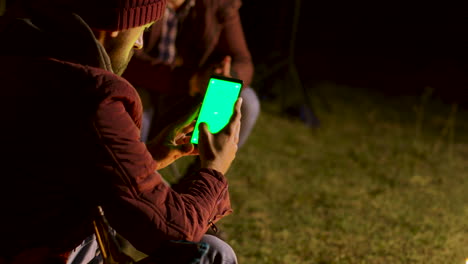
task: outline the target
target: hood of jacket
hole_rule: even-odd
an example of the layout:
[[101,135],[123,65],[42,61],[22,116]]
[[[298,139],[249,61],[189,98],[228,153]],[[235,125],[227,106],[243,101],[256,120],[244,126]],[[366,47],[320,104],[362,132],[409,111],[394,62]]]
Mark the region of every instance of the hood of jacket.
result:
[[76,14],[55,10],[39,10],[24,18],[19,18],[7,19],[2,23],[0,35],[0,56],[23,56],[53,58],[59,60],[104,69],[112,72],[111,62],[104,48],[96,39],[92,31],[83,19]]

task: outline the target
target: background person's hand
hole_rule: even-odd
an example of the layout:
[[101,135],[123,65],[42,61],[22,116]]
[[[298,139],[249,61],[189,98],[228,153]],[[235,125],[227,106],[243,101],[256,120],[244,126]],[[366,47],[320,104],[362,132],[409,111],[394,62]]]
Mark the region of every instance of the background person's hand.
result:
[[226,56],[222,61],[220,65],[215,67],[214,69],[214,73],[220,75],[227,77],[232,77],[231,74],[231,63],[232,59],[230,56]]
[[205,123],[201,123],[199,128],[200,132],[199,144],[198,147],[200,158],[202,168],[207,168],[214,169],[224,174],[226,173],[235,157],[238,147],[241,113],[242,98],[239,98],[236,103],[234,112],[229,123],[219,132],[215,134],[210,133]]
[[206,70],[199,72],[193,76],[189,81],[190,88],[189,95],[203,94],[205,93],[210,77],[214,74],[221,75],[227,77],[231,77],[231,62],[232,60],[230,56],[226,56],[219,64],[213,66]]

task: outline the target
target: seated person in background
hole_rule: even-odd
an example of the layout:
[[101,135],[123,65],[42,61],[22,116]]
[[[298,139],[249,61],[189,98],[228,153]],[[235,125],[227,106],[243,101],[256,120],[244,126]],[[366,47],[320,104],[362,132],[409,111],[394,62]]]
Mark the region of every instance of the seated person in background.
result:
[[[168,123],[154,139],[145,144],[140,137],[142,107],[139,95],[129,82],[121,77],[134,50],[142,49],[143,32],[164,14],[166,0],[27,0],[18,5],[0,21],[0,77],[1,87],[0,122],[5,126],[0,132],[2,143],[2,187],[0,206],[2,217],[0,236],[4,242],[0,248],[0,263],[65,263],[74,249],[93,234],[94,211],[98,207],[102,207],[111,226],[140,251],[152,257],[165,252],[169,241],[183,241],[202,242],[209,245],[208,252],[202,256],[201,263],[236,263],[236,257],[231,247],[216,237],[205,235],[210,226],[231,212],[227,180],[224,175],[228,170],[238,148],[241,99],[237,102],[233,117],[227,127],[217,134],[210,134],[205,125],[201,125],[198,149],[189,143],[189,134],[193,129],[196,106],[186,109],[186,113]],[[172,187],[166,185],[158,171],[183,156],[200,154],[201,169]],[[185,257],[184,247],[177,247],[178,254],[169,257]],[[158,263],[180,263],[170,261]]]
[[240,95],[243,99],[241,127],[239,147],[245,143],[259,115],[260,105],[256,94],[250,86],[253,76],[254,69],[250,52],[246,43],[239,13],[241,0],[168,0],[167,8],[161,22],[154,25],[144,36],[144,48],[136,52],[123,77],[130,81],[139,91],[144,101],[145,115],[144,120],[149,123],[147,127],[143,123],[143,140],[149,133],[149,138],[160,130],[158,119],[164,114],[164,103],[170,103],[182,96],[191,96],[204,93],[210,75],[214,73],[223,75],[223,68],[230,68],[230,76],[244,80],[244,87]]

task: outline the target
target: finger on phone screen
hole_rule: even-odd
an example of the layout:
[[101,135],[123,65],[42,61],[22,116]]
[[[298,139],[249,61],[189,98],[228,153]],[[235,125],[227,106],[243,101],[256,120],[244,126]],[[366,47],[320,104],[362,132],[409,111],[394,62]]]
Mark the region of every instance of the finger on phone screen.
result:
[[204,144],[208,141],[208,137],[210,136],[210,132],[209,131],[206,123],[202,122],[201,124],[200,122],[198,129],[199,127],[199,145]]

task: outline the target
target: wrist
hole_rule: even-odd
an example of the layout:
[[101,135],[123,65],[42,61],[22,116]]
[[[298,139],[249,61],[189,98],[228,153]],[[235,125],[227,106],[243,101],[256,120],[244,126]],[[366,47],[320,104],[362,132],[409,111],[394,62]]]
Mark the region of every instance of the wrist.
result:
[[230,166],[226,167],[225,164],[220,163],[215,161],[201,161],[201,168],[203,168],[215,170],[222,173],[223,174],[225,174],[229,167]]

